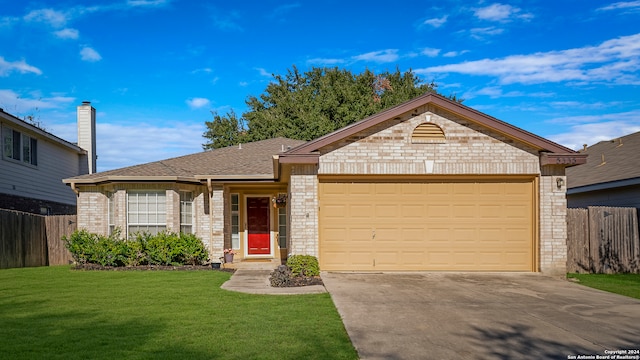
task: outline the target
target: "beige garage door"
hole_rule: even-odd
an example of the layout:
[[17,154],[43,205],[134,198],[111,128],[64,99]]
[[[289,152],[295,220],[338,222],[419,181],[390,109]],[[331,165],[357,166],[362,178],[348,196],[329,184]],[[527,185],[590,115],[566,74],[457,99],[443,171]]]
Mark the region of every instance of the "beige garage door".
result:
[[522,180],[479,182],[408,183],[342,182],[323,182],[319,183],[320,209],[319,220],[320,232],[320,264],[322,270],[418,270],[481,271],[534,271],[534,192],[533,179]]

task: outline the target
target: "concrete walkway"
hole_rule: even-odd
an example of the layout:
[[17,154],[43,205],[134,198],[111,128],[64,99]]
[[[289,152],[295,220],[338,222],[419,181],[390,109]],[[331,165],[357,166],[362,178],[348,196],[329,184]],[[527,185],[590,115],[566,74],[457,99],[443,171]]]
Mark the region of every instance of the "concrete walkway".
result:
[[230,280],[222,284],[221,288],[226,290],[245,293],[254,294],[283,295],[318,294],[327,292],[323,285],[317,285],[297,287],[291,287],[279,288],[270,286],[269,277],[272,270],[248,270],[240,269],[233,274]]

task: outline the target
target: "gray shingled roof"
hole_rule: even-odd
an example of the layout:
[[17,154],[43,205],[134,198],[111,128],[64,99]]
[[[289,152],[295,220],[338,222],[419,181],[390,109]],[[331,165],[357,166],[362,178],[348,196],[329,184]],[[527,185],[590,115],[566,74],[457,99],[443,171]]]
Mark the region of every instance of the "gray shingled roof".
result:
[[279,137],[271,139],[216,149],[174,158],[97,173],[79,176],[65,180],[66,183],[76,179],[83,183],[89,180],[100,181],[104,179],[116,177],[123,180],[127,177],[137,178],[142,177],[168,177],[193,178],[198,175],[223,176],[273,176],[273,156],[304,143],[303,141]]
[[640,178],[640,131],[623,137],[607,141],[602,141],[589,147],[581,152],[589,155],[585,164],[567,168],[566,172],[568,188],[573,188],[616,181],[636,178]]

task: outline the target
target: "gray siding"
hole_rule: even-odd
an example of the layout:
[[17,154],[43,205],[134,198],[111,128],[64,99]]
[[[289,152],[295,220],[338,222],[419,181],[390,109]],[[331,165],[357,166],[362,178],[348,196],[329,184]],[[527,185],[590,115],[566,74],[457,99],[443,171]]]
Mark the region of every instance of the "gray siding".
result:
[[585,208],[589,206],[604,206],[627,207],[633,207],[640,208],[640,185],[633,185],[624,187],[573,194],[567,196],[568,207],[573,208]]
[[37,167],[10,159],[4,158],[3,154],[0,154],[0,194],[7,194],[74,205],[76,204],[76,196],[69,186],[62,183],[62,179],[83,174],[80,169],[81,157],[79,153],[68,146],[59,145],[51,140],[37,135],[25,129],[10,125],[14,129],[22,132],[37,139]]

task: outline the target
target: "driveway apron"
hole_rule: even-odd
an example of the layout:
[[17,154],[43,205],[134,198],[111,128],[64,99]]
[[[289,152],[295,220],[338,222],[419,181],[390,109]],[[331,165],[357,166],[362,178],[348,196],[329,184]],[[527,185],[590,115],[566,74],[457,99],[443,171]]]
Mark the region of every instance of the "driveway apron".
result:
[[614,350],[628,350],[627,355],[640,348],[640,300],[588,288],[565,280],[529,273],[326,273],[322,273],[322,279],[344,321],[347,332],[362,359],[569,359],[573,356],[586,355],[605,355]]

